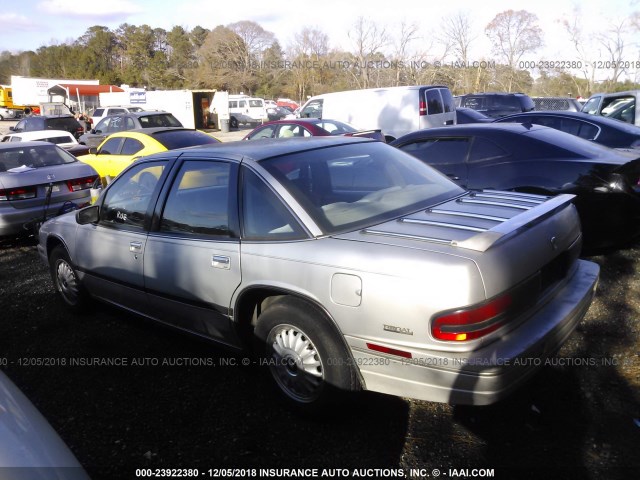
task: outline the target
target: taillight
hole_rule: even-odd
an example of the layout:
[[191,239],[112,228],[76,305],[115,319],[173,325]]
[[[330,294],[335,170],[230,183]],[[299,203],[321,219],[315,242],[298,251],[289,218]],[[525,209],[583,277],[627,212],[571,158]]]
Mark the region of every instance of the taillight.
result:
[[37,188],[34,186],[29,187],[21,187],[10,189],[0,189],[0,201],[20,200],[34,198],[36,197]]
[[67,185],[70,191],[73,192],[92,188],[93,184],[94,184],[98,177],[99,176],[91,176],[69,180],[67,181]]
[[420,116],[425,115],[427,115],[427,104],[425,100],[420,100],[419,103],[419,114]]
[[432,322],[431,329],[435,339],[449,341],[465,341],[480,338],[494,331],[503,326],[507,318],[507,312],[513,303],[511,294],[505,294],[482,304],[444,314],[435,318]]

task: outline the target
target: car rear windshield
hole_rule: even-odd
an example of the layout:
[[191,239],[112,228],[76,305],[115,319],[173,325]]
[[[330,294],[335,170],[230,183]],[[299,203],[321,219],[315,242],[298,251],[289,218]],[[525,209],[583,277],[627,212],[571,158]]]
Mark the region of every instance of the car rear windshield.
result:
[[354,133],[358,131],[355,128],[345,123],[339,121],[333,120],[321,119],[311,120],[310,122],[321,128],[322,128],[328,132],[332,135],[341,135],[347,133]]
[[180,127],[184,126],[170,113],[166,113],[164,114],[159,114],[140,116],[139,118],[140,124],[142,128],[169,127]]
[[210,135],[196,130],[182,130],[174,131],[168,130],[154,133],[153,137],[165,147],[169,150],[206,144],[219,143],[219,141]]
[[50,118],[46,120],[47,128],[49,129],[62,130],[75,129],[80,126],[78,122],[72,117],[66,118]]
[[277,179],[305,209],[319,227],[327,234],[332,234],[355,230],[387,221],[423,209],[461,194],[465,191],[426,164],[399,150],[379,142],[371,142],[337,146],[287,155],[262,161],[261,165]]
[[77,161],[75,157],[55,145],[42,143],[42,145],[34,146],[17,146],[12,148],[0,149],[0,171],[7,171],[21,167],[38,168],[64,164],[73,163]]

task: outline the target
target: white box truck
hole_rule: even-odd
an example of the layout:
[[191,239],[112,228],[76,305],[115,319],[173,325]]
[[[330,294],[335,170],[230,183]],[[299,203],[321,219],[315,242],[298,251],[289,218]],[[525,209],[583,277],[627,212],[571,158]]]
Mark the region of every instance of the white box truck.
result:
[[453,96],[448,87],[439,85],[423,86],[404,86],[344,91],[318,95],[311,98],[301,108],[299,116],[303,118],[322,118],[342,121],[362,130],[381,130],[389,142],[403,135],[421,129],[456,124],[456,114]]

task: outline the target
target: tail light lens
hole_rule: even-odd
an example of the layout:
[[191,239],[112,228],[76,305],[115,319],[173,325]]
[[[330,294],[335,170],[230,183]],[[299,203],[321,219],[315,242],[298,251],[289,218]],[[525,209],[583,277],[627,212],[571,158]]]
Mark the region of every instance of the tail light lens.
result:
[[514,303],[510,294],[505,294],[484,303],[438,316],[432,321],[431,328],[434,338],[447,341],[467,341],[482,337],[502,327],[508,317],[508,313]]
[[82,190],[90,189],[98,178],[98,176],[91,176],[69,180],[67,182],[68,187],[71,192],[74,192]]
[[425,115],[427,115],[427,104],[425,100],[420,100],[419,103],[419,114],[420,116]]
[[33,186],[28,187],[21,187],[10,189],[0,189],[0,201],[21,200],[35,198],[37,191],[37,187]]

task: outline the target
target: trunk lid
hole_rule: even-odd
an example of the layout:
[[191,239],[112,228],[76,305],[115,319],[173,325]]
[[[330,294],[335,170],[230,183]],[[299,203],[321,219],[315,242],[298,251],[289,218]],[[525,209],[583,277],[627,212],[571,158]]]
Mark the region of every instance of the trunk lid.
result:
[[475,262],[481,274],[487,299],[495,296],[536,275],[541,277],[543,291],[566,276],[580,253],[581,243],[580,223],[575,208],[572,204],[573,195],[562,195],[555,197],[487,190],[469,193],[426,210],[415,213],[396,220],[340,236],[345,239],[385,244],[445,253],[466,258]]
[[21,188],[25,188],[31,191],[35,188],[35,197],[22,199],[8,200],[8,204],[17,209],[27,208],[44,205],[49,187],[51,185],[51,193],[50,204],[74,200],[87,195],[80,190],[71,191],[66,181],[92,177],[96,177],[96,172],[89,165],[79,162],[39,168],[21,167],[4,172],[0,172],[0,190],[9,190]]

